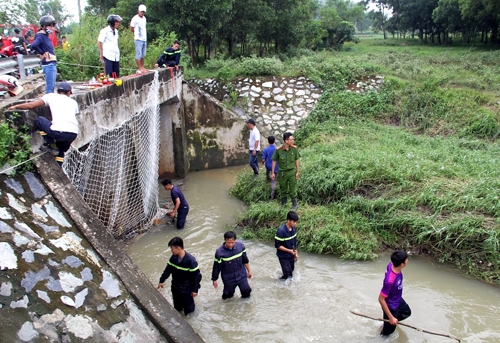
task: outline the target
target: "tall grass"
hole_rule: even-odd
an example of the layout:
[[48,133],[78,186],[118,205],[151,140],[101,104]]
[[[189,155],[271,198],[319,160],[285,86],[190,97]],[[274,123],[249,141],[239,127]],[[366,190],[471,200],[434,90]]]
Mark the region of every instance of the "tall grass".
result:
[[[441,262],[450,262],[465,272],[494,283],[500,283],[500,147],[498,140],[500,133],[500,107],[496,101],[500,95],[499,51],[488,51],[466,47],[447,48],[380,43],[372,39],[369,43],[352,46],[350,50],[334,54],[322,53],[300,57],[287,62],[285,69],[291,66],[323,86],[326,91],[314,110],[294,134],[301,153],[301,175],[299,181],[299,230],[300,248],[311,252],[335,254],[343,258],[372,259],[384,247],[406,249],[431,255]],[[248,212],[240,219],[248,237],[271,240],[276,229],[284,219],[288,209],[268,200],[269,185],[262,181],[255,183],[250,173],[241,175],[230,192],[250,204]],[[376,73],[384,75],[385,81],[380,90],[363,95],[345,91],[345,84]]]

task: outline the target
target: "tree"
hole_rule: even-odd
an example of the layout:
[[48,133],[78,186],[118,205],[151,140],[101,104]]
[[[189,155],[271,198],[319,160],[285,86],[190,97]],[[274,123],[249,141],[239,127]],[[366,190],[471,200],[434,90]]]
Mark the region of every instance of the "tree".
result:
[[374,30],[374,32],[382,31],[385,40],[387,38],[386,31],[386,27],[388,19],[387,11],[390,7],[386,0],[372,0],[370,1],[376,5],[377,11],[371,11],[369,15],[372,20],[372,27]]
[[87,12],[96,15],[100,14],[102,15],[108,13],[111,9],[116,7],[118,0],[88,0],[88,5],[85,10]]

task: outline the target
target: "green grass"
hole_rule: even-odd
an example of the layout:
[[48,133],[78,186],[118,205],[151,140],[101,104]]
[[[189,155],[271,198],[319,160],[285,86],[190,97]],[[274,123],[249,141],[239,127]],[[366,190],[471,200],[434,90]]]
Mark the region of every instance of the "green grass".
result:
[[[301,249],[312,252],[333,254],[348,259],[372,259],[384,248],[401,248],[428,254],[443,262],[451,263],[464,272],[493,283],[500,283],[500,146],[497,141],[500,134],[500,107],[496,102],[500,94],[499,51],[459,46],[437,47],[393,40],[371,39],[337,53],[322,52],[293,59],[285,63],[285,71],[292,66],[324,87],[323,97],[295,135],[301,154],[301,176],[299,180],[299,237]],[[272,241],[275,230],[284,221],[287,210],[268,200],[269,186],[264,180],[254,181],[250,173],[242,173],[230,193],[251,205],[239,222],[245,229],[245,236]],[[385,76],[385,84],[379,91],[362,95],[345,91],[345,84],[373,73]]]

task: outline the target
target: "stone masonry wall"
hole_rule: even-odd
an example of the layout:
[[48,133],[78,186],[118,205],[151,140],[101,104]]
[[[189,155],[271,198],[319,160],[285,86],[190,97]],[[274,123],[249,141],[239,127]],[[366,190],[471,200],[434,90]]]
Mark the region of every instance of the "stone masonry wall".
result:
[[174,309],[131,260],[107,231],[88,207],[51,156],[42,156],[35,160],[39,174],[27,173],[23,176],[11,177],[0,175],[0,316],[2,320],[0,342],[174,342],[194,343],[203,341]]

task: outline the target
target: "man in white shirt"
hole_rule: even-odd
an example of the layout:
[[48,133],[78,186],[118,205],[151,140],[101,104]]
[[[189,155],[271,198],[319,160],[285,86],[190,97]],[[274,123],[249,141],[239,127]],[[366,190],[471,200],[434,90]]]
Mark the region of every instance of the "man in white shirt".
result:
[[118,45],[118,31],[117,29],[122,19],[119,15],[113,14],[108,16],[107,20],[108,22],[108,26],[102,29],[99,35],[97,44],[100,56],[100,61],[104,64],[105,74],[111,77],[119,77],[120,75],[119,69],[120,69],[119,61],[120,57],[120,53]]
[[256,127],[254,119],[249,118],[246,122],[247,126],[250,131],[249,144],[249,163],[254,173],[254,177],[257,177],[259,173],[259,166],[258,159],[260,151],[260,132]]
[[[70,97],[72,93],[72,88],[70,84],[66,82],[60,82],[57,88],[57,93],[49,93],[34,101],[15,105],[9,108],[9,110],[20,109],[26,110],[41,107],[45,105],[49,106],[52,117],[52,122],[46,118],[41,116],[37,117],[34,123],[42,136],[45,142],[39,150],[56,154],[56,161],[61,165],[63,165],[65,153],[70,147],[72,142],[76,139],[79,129],[78,123],[76,116],[79,112],[78,103]],[[51,146],[54,142],[57,149],[52,149]]]
[[133,17],[130,24],[130,28],[134,35],[134,39],[136,52],[135,57],[138,68],[137,72],[138,74],[142,73],[147,72],[144,66],[144,59],[146,54],[147,42],[147,38],[146,25],[147,21],[145,16],[146,10],[146,6],[142,3],[138,8],[138,14]]

